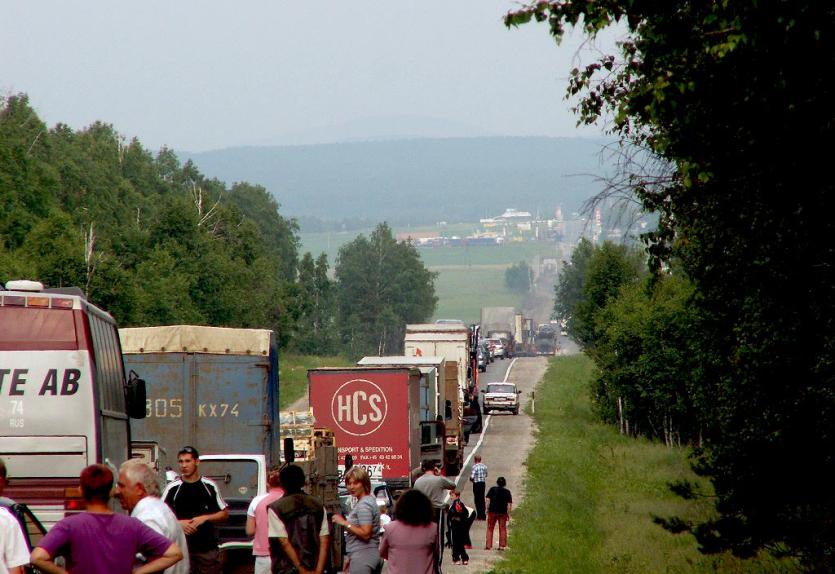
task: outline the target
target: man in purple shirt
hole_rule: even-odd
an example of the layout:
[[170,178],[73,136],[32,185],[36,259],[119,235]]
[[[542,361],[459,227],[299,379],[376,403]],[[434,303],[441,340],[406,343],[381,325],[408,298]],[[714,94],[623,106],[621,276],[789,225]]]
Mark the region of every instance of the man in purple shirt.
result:
[[[177,544],[160,535],[135,518],[113,513],[108,504],[113,483],[113,474],[109,468],[103,465],[90,465],[82,471],[80,479],[82,494],[86,504],[86,512],[67,517],[55,525],[32,552],[31,563],[43,572],[50,574],[63,574],[68,572],[74,574],[146,574],[161,572],[182,559],[182,551]],[[147,557],[148,563],[133,571],[135,556],[138,552]],[[67,570],[56,565],[53,560],[58,555],[66,557]]]

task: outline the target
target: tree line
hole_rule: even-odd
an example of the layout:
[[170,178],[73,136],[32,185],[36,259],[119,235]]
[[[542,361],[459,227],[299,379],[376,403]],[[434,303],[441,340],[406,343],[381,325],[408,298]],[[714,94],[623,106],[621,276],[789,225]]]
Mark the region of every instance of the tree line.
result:
[[835,191],[827,160],[835,126],[831,111],[835,82],[828,70],[835,61],[835,7],[830,3],[799,1],[650,2],[638,0],[534,1],[505,16],[508,27],[543,21],[558,42],[568,27],[579,27],[589,38],[616,24],[621,38],[614,53],[570,71],[568,93],[581,123],[603,122],[620,141],[622,172],[603,196],[636,201],[659,218],[658,230],[643,236],[650,265],[644,271],[637,256],[611,245],[579,246],[558,290],[574,333],[596,360],[600,374],[593,390],[602,416],[635,432],[692,445],[694,469],[712,479],[716,497],[716,516],[699,524],[675,524],[676,529],[692,531],[704,552],[730,550],[743,557],[764,550],[797,557],[808,571],[835,571],[835,337],[835,221],[832,217]]
[[25,93],[0,99],[0,283],[15,278],[35,278],[50,287],[79,286],[91,301],[111,312],[122,327],[185,324],[274,329],[283,348],[305,353],[362,355],[399,351],[404,323],[429,320],[435,308],[434,275],[425,268],[414,246],[396,242],[388,225],[380,223],[369,238],[361,236],[341,248],[332,273],[326,256],[301,255],[298,222],[281,214],[278,203],[264,187],[240,181],[232,185],[204,176],[190,160],[182,164],[172,150],[164,148],[154,155],[135,138],[128,141],[108,124],[99,122],[79,131],[60,123],[49,129],[31,106]]

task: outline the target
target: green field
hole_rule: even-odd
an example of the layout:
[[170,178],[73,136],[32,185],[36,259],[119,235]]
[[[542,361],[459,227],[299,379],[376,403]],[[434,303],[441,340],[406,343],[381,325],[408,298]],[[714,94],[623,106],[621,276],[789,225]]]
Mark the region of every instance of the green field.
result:
[[291,404],[303,396],[307,389],[307,370],[314,368],[352,366],[351,362],[342,357],[308,356],[286,353],[282,353],[279,359],[279,404],[281,410],[288,409]]
[[[436,293],[438,297],[438,305],[432,319],[445,318],[457,318],[469,323],[479,322],[481,306],[521,306],[522,296],[505,289],[504,274],[506,267],[524,260],[530,263],[538,256],[553,257],[557,256],[555,245],[549,242],[510,242],[500,246],[468,246],[419,248],[419,252],[424,263],[429,269],[440,273],[436,282]],[[332,269],[339,247],[354,239],[360,232],[331,233],[301,233],[302,251],[310,251],[315,255],[323,251],[327,254]],[[471,234],[475,227],[472,223],[445,227],[445,233],[464,235]],[[436,230],[439,228],[421,228],[414,231]],[[394,232],[402,232],[407,230],[398,229]],[[362,232],[367,235],[371,230]]]
[[[494,574],[525,573],[633,573],[638,574],[671,573],[770,573],[799,571],[798,565],[790,560],[778,561],[767,555],[744,561],[729,555],[703,555],[697,550],[695,540],[688,534],[673,535],[652,522],[653,516],[668,517],[675,516],[694,521],[704,520],[712,514],[711,485],[690,471],[685,450],[668,448],[661,444],[622,436],[612,427],[598,422],[593,414],[588,389],[593,370],[591,361],[581,356],[555,358],[537,392],[535,420],[538,426],[537,441],[527,461],[528,472],[524,502],[514,512],[508,554],[493,569]],[[669,482],[684,479],[699,484],[704,496],[692,501],[686,501],[672,494],[668,487]]]

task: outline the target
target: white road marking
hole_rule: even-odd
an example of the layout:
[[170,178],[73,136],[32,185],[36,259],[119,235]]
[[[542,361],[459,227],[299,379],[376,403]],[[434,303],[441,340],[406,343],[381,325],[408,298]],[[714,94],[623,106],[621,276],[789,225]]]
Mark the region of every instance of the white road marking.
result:
[[[483,424],[479,439],[471,452],[466,459],[462,467],[462,471],[467,468],[472,458],[479,449],[486,434],[492,415],[487,415],[485,419],[483,419]],[[508,367],[503,382],[507,382],[509,374],[517,359],[518,358],[514,358]],[[459,474],[455,484],[456,484],[456,488],[460,490],[460,483],[465,478],[465,474]]]

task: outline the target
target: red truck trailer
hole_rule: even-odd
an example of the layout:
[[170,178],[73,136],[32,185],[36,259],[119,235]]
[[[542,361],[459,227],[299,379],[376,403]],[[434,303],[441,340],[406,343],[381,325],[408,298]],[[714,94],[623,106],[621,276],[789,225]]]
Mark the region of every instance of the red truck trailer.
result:
[[441,463],[443,459],[444,426],[442,422],[420,420],[420,371],[414,368],[358,367],[313,369],[308,371],[310,404],[317,426],[332,429],[336,440],[340,468],[344,468],[345,456],[351,454],[354,464],[364,467],[373,478],[385,481],[394,489],[411,487],[412,472],[424,458],[434,459]]

